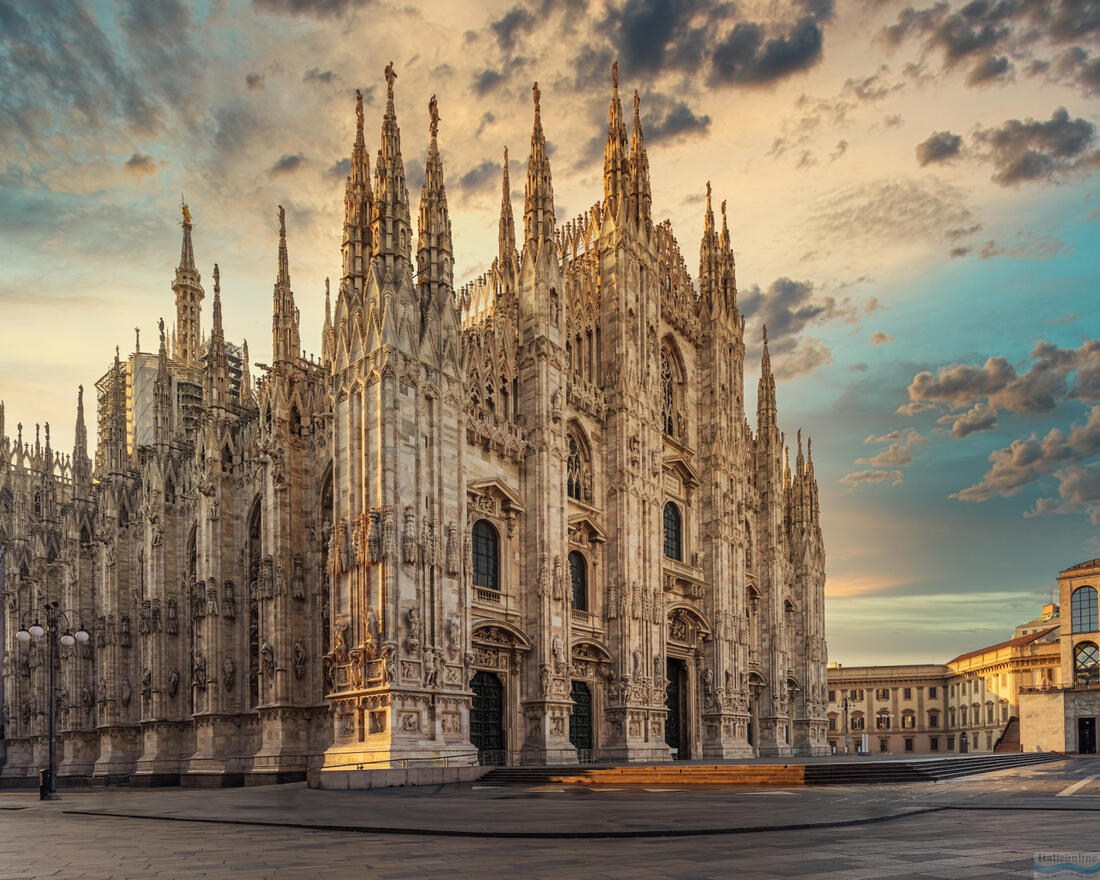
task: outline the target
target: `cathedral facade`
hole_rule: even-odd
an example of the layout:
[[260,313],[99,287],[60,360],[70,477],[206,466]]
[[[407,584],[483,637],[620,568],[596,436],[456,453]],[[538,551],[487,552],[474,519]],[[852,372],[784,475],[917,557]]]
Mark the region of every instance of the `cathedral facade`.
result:
[[29,777],[45,764],[48,654],[40,641],[14,638],[46,602],[57,601],[92,639],[59,649],[57,689],[59,775],[152,782],[303,778],[305,772],[389,766],[404,759],[458,763],[558,763],[823,754],[826,748],[824,554],[812,457],[799,440],[793,469],[778,420],[765,336],[755,429],[745,415],[743,371],[745,348],[725,206],[716,222],[708,186],[697,284],[693,283],[669,222],[652,222],[649,171],[636,94],[630,135],[614,76],[601,199],[579,218],[558,223],[537,87],[521,224],[516,231],[505,151],[497,255],[485,273],[458,290],[434,97],[429,107],[429,146],[414,232],[390,67],[379,149],[371,172],[360,100],[345,199],[341,275],[334,304],[327,289],[320,361],[303,356],[281,208],[270,362],[253,383],[247,349],[225,339],[218,267],[214,265],[211,332],[201,331],[204,289],[193,251],[191,217],[185,206],[173,333],[161,329],[157,352],[116,358],[97,385],[99,440],[90,454],[80,391],[73,454],[58,454],[46,438],[5,437],[0,406],[0,581],[4,589],[3,646],[4,777]]

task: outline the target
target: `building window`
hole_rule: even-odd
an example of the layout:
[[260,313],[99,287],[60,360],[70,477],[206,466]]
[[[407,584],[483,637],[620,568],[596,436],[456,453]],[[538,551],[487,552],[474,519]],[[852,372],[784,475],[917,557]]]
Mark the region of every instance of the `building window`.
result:
[[495,527],[486,520],[479,520],[474,525],[472,532],[472,544],[473,578],[475,587],[500,591],[499,562],[499,536]]
[[861,689],[852,689],[848,695],[850,700],[862,702],[864,699],[864,691]]
[[947,750],[952,752],[955,748],[955,736],[947,736]]
[[676,560],[682,560],[682,518],[678,507],[675,503],[670,501],[665,504],[663,516],[664,544],[664,556]]
[[835,690],[828,690],[828,702],[835,702]]
[[1096,644],[1089,642],[1082,642],[1077,645],[1074,651],[1075,686],[1086,687],[1100,684],[1100,654]]
[[988,725],[994,723],[994,706],[991,704],[986,704],[986,721]]
[[954,707],[948,709],[949,726],[954,727],[956,723],[956,711]]
[[879,738],[879,751],[882,753],[886,753],[888,750],[888,738]]
[[1098,611],[1097,590],[1091,586],[1082,586],[1073,592],[1071,600],[1072,633],[1098,631]]
[[568,434],[567,481],[567,493],[569,497],[588,503],[592,502],[592,485],[591,472],[585,445],[573,431]]
[[902,729],[916,729],[916,717],[912,714],[906,714],[902,716]]
[[932,736],[929,740],[930,747],[930,751],[939,751],[939,736]]
[[850,726],[853,731],[860,731],[865,729],[865,720],[862,714],[857,714],[852,716]]
[[1001,721],[1008,721],[1008,714],[1009,708],[1007,704],[1002,704],[1001,709]]
[[837,728],[837,719],[835,715],[830,715],[828,718],[828,729],[831,731],[835,731]]
[[877,700],[882,701],[886,701],[890,699],[890,689],[877,689],[875,695]]
[[904,743],[904,750],[907,752],[914,752],[914,738],[905,738]]
[[929,728],[937,728],[939,725],[939,716],[937,712],[929,712]]
[[890,715],[883,714],[876,716],[876,729],[882,730],[890,728]]
[[673,372],[671,356],[667,350],[662,349],[660,366],[661,370],[662,405],[662,423],[665,434],[672,436],[676,434],[675,378]]
[[928,690],[928,696],[933,699],[937,698],[937,688],[934,686],[930,686]]
[[965,726],[967,723],[967,713],[968,715],[967,707],[964,706],[960,708],[960,719],[961,721],[960,726]]
[[572,551],[568,556],[572,589],[572,607],[577,610],[585,611],[589,610],[587,599],[587,564],[584,556],[579,551]]
[[964,696],[967,692],[967,682],[964,681],[961,685],[960,688],[960,693]]

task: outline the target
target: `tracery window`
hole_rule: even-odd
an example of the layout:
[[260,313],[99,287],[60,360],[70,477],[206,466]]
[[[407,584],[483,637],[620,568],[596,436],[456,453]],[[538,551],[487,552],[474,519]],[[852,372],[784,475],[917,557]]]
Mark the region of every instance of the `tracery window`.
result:
[[479,520],[474,524],[472,532],[472,547],[473,577],[474,585],[483,589],[500,590],[499,562],[499,536],[495,527],[486,520]]
[[567,493],[570,498],[590,503],[592,499],[592,484],[591,471],[583,442],[578,437],[572,430],[568,435],[567,482]]
[[1074,654],[1075,686],[1094,686],[1100,683],[1100,651],[1095,643],[1089,642],[1082,642],[1075,647]]
[[682,518],[678,506],[670,501],[665,504],[663,516],[664,546],[664,556],[676,560],[682,560],[683,556],[682,543]]
[[571,551],[568,557],[572,590],[572,608],[583,611],[588,611],[587,562],[583,554],[577,551]]
[[666,349],[662,349],[660,365],[661,371],[662,417],[663,432],[668,435],[674,435],[676,427],[675,420],[676,416],[675,397],[675,380],[670,353]]
[[1072,632],[1092,632],[1098,630],[1098,613],[1097,590],[1091,586],[1081,586],[1073,592],[1071,600],[1071,610]]

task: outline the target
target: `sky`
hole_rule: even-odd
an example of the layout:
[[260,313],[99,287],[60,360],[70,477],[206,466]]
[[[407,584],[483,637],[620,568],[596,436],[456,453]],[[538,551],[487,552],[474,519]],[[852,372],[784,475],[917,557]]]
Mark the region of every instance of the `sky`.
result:
[[112,361],[114,347],[153,349],[158,317],[175,318],[170,284],[179,258],[181,194],[191,207],[196,258],[209,294],[213,263],[220,266],[227,336],[248,339],[253,361],[268,360],[279,203],[286,206],[291,274],[307,350],[319,351],[325,277],[339,275],[343,185],[354,128],[354,91],[362,88],[372,162],[385,96],[384,65],[395,64],[398,120],[412,199],[418,198],[428,140],[428,98],[438,94],[441,148],[455,240],[457,282],[484,271],[495,252],[503,149],[511,147],[512,204],[519,212],[531,126],[531,85],[539,81],[559,222],[579,214],[599,200],[612,60],[619,60],[621,90],[638,93],[651,167],[655,219],[669,217],[694,276],[707,181],[728,205],[742,311],[748,318],[746,384],[752,413],[762,322],[768,325],[783,430],[812,435],[827,555],[826,630],[831,659],[848,665],[939,661],[1006,638],[1050,600],[1058,570],[1100,555],[1100,8],[1099,0],[770,0],[562,0],[396,4],[381,0],[65,0],[0,0],[0,397],[6,402],[7,434],[49,421],[55,449],[72,445],[76,385],[91,386]]

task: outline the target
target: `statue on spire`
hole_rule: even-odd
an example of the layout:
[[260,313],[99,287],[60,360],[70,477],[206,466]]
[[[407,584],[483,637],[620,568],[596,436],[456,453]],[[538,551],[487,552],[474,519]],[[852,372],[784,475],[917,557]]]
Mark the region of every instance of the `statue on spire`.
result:
[[440,117],[439,115],[436,95],[433,94],[429,102],[430,130],[430,134],[433,139],[437,138]]
[[616,59],[612,64],[612,71],[613,89],[617,89],[619,84],[618,71],[618,62]]
[[397,77],[392,60],[386,65],[384,73],[387,84],[387,89],[391,97],[392,96],[394,84]]
[[188,205],[183,199],[182,193],[181,195],[181,202],[182,224],[184,226],[192,226],[192,221]]
[[361,90],[356,89],[356,109],[357,129],[361,131],[363,127],[364,114],[363,107],[363,99]]
[[537,112],[540,105],[541,92],[539,88],[537,80],[533,85],[532,91],[534,104]]

